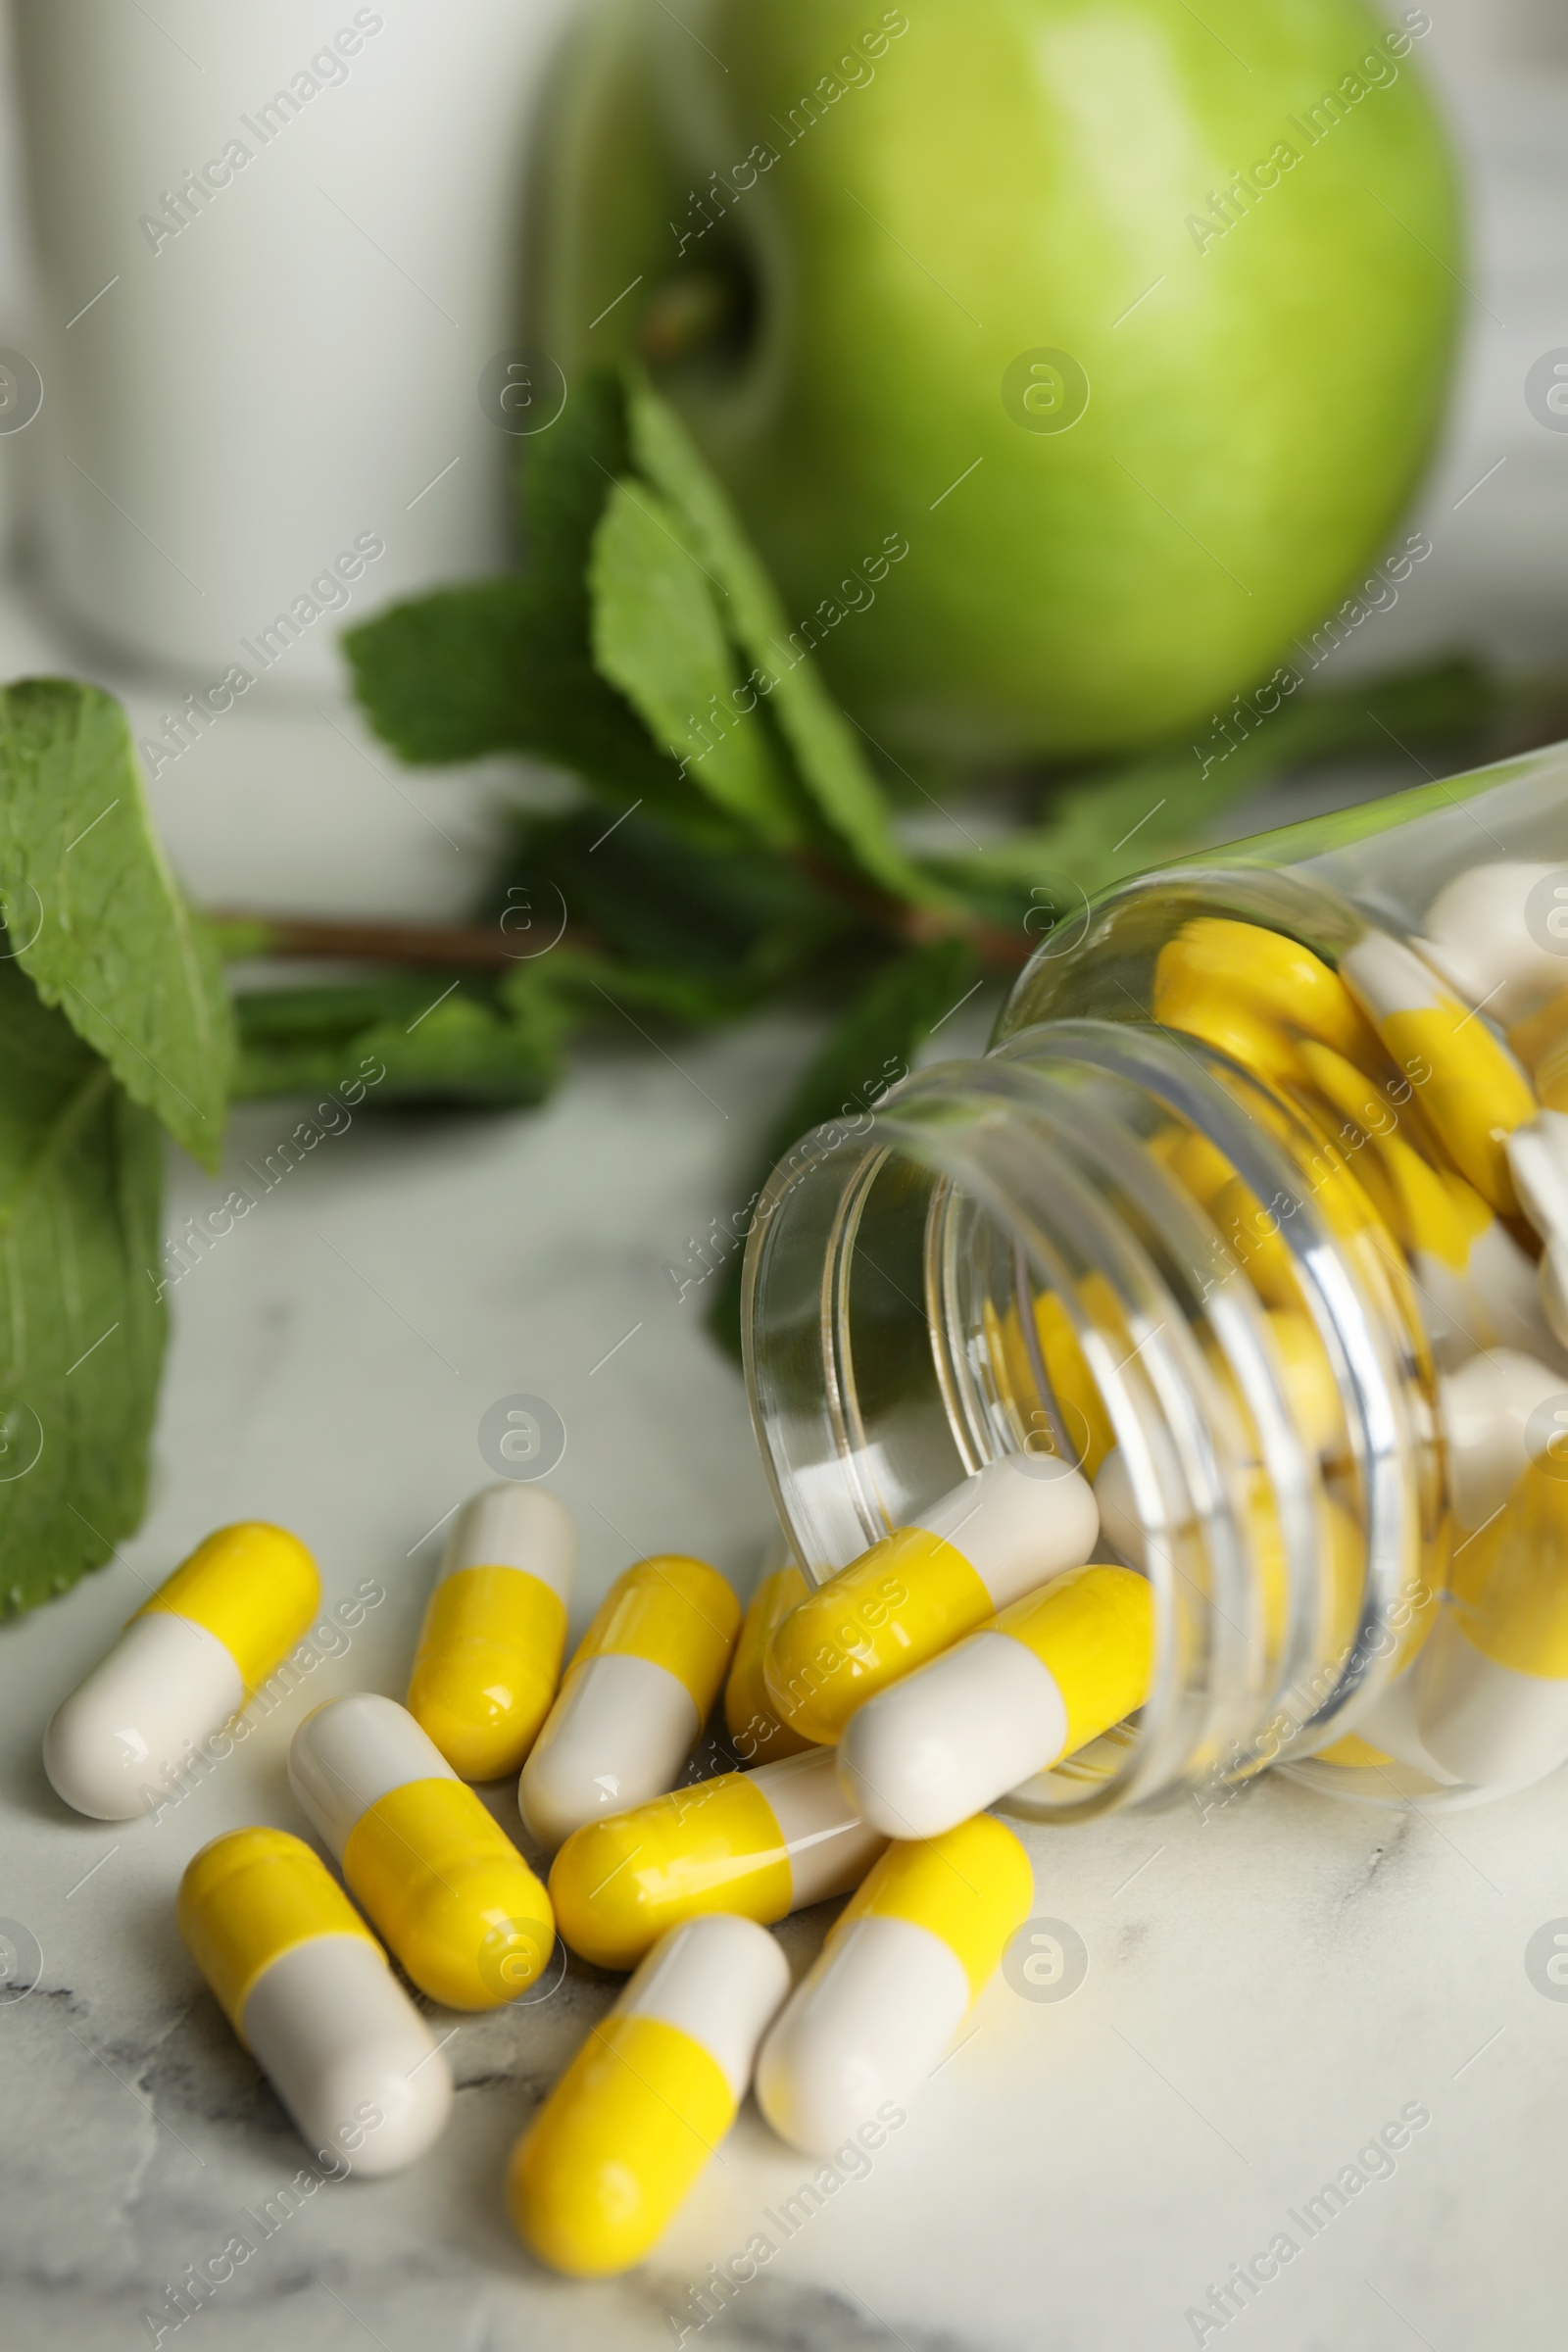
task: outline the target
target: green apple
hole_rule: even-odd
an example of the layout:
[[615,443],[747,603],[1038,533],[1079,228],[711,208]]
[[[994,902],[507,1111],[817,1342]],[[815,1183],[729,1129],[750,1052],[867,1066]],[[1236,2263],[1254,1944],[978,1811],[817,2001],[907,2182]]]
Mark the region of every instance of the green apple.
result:
[[1139,744],[1200,721],[1284,655],[1374,559],[1410,497],[1444,407],[1463,267],[1454,167],[1418,69],[1427,16],[1413,8],[1391,26],[1352,0],[604,0],[572,42],[551,107],[534,274],[536,337],[572,378],[597,361],[642,352],[717,468],[837,692],[873,736],[963,760],[1068,755]]

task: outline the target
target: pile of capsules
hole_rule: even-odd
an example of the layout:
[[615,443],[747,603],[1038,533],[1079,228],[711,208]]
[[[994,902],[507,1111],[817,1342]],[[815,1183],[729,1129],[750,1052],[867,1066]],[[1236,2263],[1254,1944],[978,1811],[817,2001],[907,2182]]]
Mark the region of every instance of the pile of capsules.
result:
[[[1151,1539],[1061,1301],[1040,1298],[1038,1359],[1092,1440],[1077,1461],[1025,1449],[994,1461],[812,1591],[793,1566],[765,1575],[745,1615],[721,1574],[684,1555],[640,1560],[613,1584],[563,1674],[576,1538],[564,1505],[535,1486],[486,1489],[458,1515],[426,1611],[405,1704],[368,1692],[330,1699],[300,1723],[288,1761],[294,1797],[344,1882],[300,1838],[270,1827],[232,1830],[194,1856],[178,1892],[179,1933],[214,1993],[312,2147],[382,2176],[421,2154],[445,2124],[451,2076],[385,1953],[429,1999],[464,2010],[498,2008],[537,1982],[556,1942],[631,1981],[542,2105],[512,2156],[508,2199],[519,2234],[548,2264],[580,2277],[619,2272],[647,2254],[755,2084],[761,2113],[787,2142],[823,2155],[879,2129],[941,2061],[1032,1904],[1032,1869],[1016,1837],[987,1806],[1127,1722],[1148,1698],[1155,1651]],[[1355,1767],[1408,1760],[1441,1781],[1519,1783],[1568,1758],[1568,1482],[1538,1412],[1568,1386],[1568,1008],[1558,956],[1531,942],[1521,909],[1542,869],[1501,866],[1465,875],[1432,908],[1422,952],[1370,932],[1333,968],[1296,942],[1250,922],[1195,918],[1159,954],[1154,1018],[1212,1045],[1293,1102],[1322,1140],[1318,1200],[1337,1235],[1394,1288],[1432,1376],[1449,1506],[1428,1563],[1452,1606],[1413,1617],[1396,1679],[1337,1760]],[[64,1801],[102,1820],[139,1813],[287,1655],[317,1612],[320,1580],[305,1546],[274,1526],[220,1529],[172,1575],[48,1726],[44,1764]],[[1323,1465],[1326,1557],[1359,1609],[1354,1514],[1334,1496],[1343,1428],[1333,1371],[1277,1233],[1213,1145],[1174,1125],[1151,1143],[1209,1213],[1267,1314],[1287,1394]],[[852,1897],[797,1987],[769,1927],[794,1910]],[[517,1773],[521,1822],[554,1860],[544,1886],[470,1786]],[[680,1785],[719,1691],[731,1742],[750,1767]]]
[[[178,1929],[200,1971],[310,2146],[373,2178],[412,2162],[443,2129],[452,2096],[446,2062],[386,1962],[387,1949],[429,1999],[466,2011],[500,2007],[540,1978],[559,1935],[587,1962],[633,1975],[611,2014],[594,2029],[514,2152],[508,2193],[517,2230],[542,2259],[574,2276],[612,2274],[646,2255],[729,2126],[754,2078],[764,2116],[790,2143],[823,2155],[879,2127],[944,2056],[1032,1903],[1033,1871],[1015,1835],[980,1809],[1030,1770],[1122,1719],[1146,1694],[1152,1637],[1149,1584],[1125,1566],[1083,1567],[1099,1523],[1091,1487],[1072,1467],[1020,1454],[1000,1462],[815,1593],[793,1567],[764,1576],[745,1617],[725,1577],[694,1557],[640,1560],[614,1582],[562,1675],[577,1541],[569,1512],[547,1490],[514,1485],[483,1490],[458,1515],[428,1602],[405,1705],[371,1692],[329,1699],[298,1725],[287,1767],[294,1796],[349,1891],[300,1837],[262,1826],[222,1834],[191,1859],[177,1896]],[[245,1522],[217,1532],[172,1574],[48,1725],[43,1762],[56,1792],[82,1814],[119,1821],[144,1811],[297,1643],[318,1608],[320,1579],[306,1547],[279,1527]],[[795,1991],[771,1922],[855,1888],[819,1959]],[[472,1788],[520,1768],[518,1806],[528,1834],[555,1856],[547,1888]],[[757,1766],[677,1787],[722,1688],[729,1736]],[[933,1770],[931,1717],[958,1736]],[[871,1637],[844,1650],[847,1607]]]
[[[1500,860],[1466,870],[1437,895],[1413,943],[1370,928],[1330,966],[1296,941],[1251,923],[1208,916],[1187,921],[1157,956],[1151,1004],[1156,1021],[1216,1047],[1298,1112],[1315,1138],[1309,1190],[1336,1240],[1389,1302],[1435,1404],[1434,1450],[1443,1474],[1391,1683],[1351,1735],[1319,1751],[1326,1762],[1370,1771],[1404,1765],[1435,1786],[1499,1789],[1526,1785],[1568,1760],[1568,940],[1530,915],[1560,869]],[[1338,1387],[1279,1225],[1211,1144],[1174,1126],[1152,1143],[1224,1237],[1266,1310],[1298,1430],[1318,1455],[1322,1484],[1322,1554],[1338,1630],[1327,1648],[1348,1651],[1361,1607],[1364,1554]],[[1142,1561],[1146,1536],[1118,1453],[1106,1452],[1096,1482],[1104,1533],[1125,1558]],[[1261,1551],[1278,1550],[1277,1531],[1253,1525]],[[1260,1479],[1256,1519],[1270,1507]]]

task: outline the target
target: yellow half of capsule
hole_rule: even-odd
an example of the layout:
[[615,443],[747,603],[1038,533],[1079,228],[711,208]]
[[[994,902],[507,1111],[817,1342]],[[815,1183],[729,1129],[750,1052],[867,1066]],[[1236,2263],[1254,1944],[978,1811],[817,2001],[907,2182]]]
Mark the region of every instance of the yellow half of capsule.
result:
[[1284,1237],[1281,1216],[1263,1205],[1240,1177],[1233,1177],[1211,1202],[1208,1212],[1234,1257],[1268,1305],[1298,1309],[1300,1296],[1292,1252]]
[[546,1889],[471,1788],[460,1781],[440,1778],[408,1782],[371,1805],[351,1831],[341,1858],[345,1878],[416,1984],[431,1998],[456,2009],[485,2010],[512,2000],[541,1974],[555,1943],[555,1919]]
[[700,1721],[706,1721],[719,1690],[740,1629],[741,1607],[727,1580],[704,1561],[685,1555],[660,1555],[638,1562],[620,1576],[607,1593],[571,1660],[569,1675],[597,1656],[616,1654],[639,1656],[664,1667],[682,1683],[693,1699]]
[[1317,1752],[1318,1760],[1348,1768],[1383,1768],[1392,1764],[1395,1759],[1356,1735],[1350,1734]]
[[666,1929],[704,1913],[724,1911],[770,1925],[790,1912],[794,1879],[778,1821],[752,1778],[738,1772],[667,1793],[642,1806],[585,1825],[564,1841],[550,1872],[549,1892],[561,1932],[570,1949],[599,1967],[632,1969]]
[[1302,1065],[1312,1082],[1342,1115],[1371,1137],[1399,1133],[1430,1158],[1430,1139],[1418,1106],[1419,1099],[1412,1081],[1407,1078],[1374,1080],[1353,1062],[1330,1047],[1313,1040],[1302,1040],[1298,1049]]
[[1477,1237],[1494,1221],[1491,1207],[1471,1184],[1451,1170],[1432,1164],[1424,1122],[1409,1104],[1400,1112],[1349,1063],[1324,1047],[1304,1045],[1301,1057],[1319,1091],[1366,1137],[1356,1164],[1395,1234],[1407,1250],[1427,1251],[1462,1274]]
[[1376,1038],[1342,979],[1312,952],[1282,934],[1228,918],[1200,917],[1189,921],[1158,955],[1152,1008],[1156,1021],[1207,1039],[1261,1075],[1288,1076],[1290,1048],[1287,1031],[1298,1031],[1373,1069],[1380,1061]]
[[1284,1387],[1299,1436],[1313,1453],[1323,1452],[1344,1437],[1344,1413],[1338,1383],[1320,1334],[1307,1314],[1285,1308],[1267,1309],[1268,1326],[1279,1354]]
[[764,1654],[765,1690],[781,1719],[810,1741],[834,1744],[853,1711],[879,1689],[908,1673],[976,1628],[993,1612],[990,1596],[979,1574],[952,1544],[921,1529],[902,1529],[891,1534],[814,1591],[780,1622]]
[[1502,1666],[1545,1680],[1568,1679],[1568,1483],[1549,1461],[1529,1463],[1516,1482],[1504,1511],[1455,1551],[1449,1574],[1450,1593],[1458,1622],[1472,1646]]
[[763,1576],[747,1609],[724,1690],[723,1717],[732,1743],[744,1766],[774,1761],[806,1750],[813,1743],[779,1720],[766,1691],[763,1669],[766,1646],[776,1626],[808,1592],[803,1572],[793,1563]]
[[1173,1175],[1200,1204],[1208,1206],[1237,1172],[1217,1146],[1197,1130],[1175,1127],[1166,1129],[1150,1144]]
[[860,1917],[899,1918],[926,1928],[953,1951],[965,1970],[973,1999],[995,1972],[1009,1938],[1029,1915],[1035,1895],[1032,1866],[1017,1837],[993,1815],[982,1814],[931,1839],[893,1842],[874,1866],[829,1934],[830,1946]]
[[[1035,1322],[1045,1367],[1063,1423],[1069,1458],[1091,1482],[1116,1442],[1114,1430],[1066,1307],[1056,1294],[1046,1292],[1035,1298]],[[1121,1309],[1103,1277],[1093,1273],[1082,1281],[1078,1294],[1085,1313],[1093,1320],[1121,1322]]]
[[[1054,1293],[1037,1295],[1033,1309],[1040,1353],[1065,1442],[1066,1459],[1092,1481],[1115,1442],[1113,1428],[1064,1304]],[[989,1298],[983,1309],[989,1350],[1005,1397],[1016,1414],[1020,1443],[1032,1452],[1058,1451],[1015,1300],[1000,1316]],[[1081,1287],[1086,1312],[1095,1313],[1094,1287],[1103,1279],[1091,1274]],[[1111,1300],[1112,1312],[1119,1321],[1120,1310]]]
[[176,1901],[176,1921],[180,1936],[241,2039],[241,2018],[250,1989],[264,1969],[292,1947],[324,1936],[354,1935],[385,1960],[381,1948],[318,1857],[300,1839],[278,1829],[256,1827],[228,1832],[202,1848],[185,1868]]
[[567,1631],[567,1611],[554,1588],[526,1571],[505,1566],[474,1566],[440,1580],[429,1597],[409,1689],[408,1707],[448,1763],[466,1781],[486,1781],[518,1772],[556,1696]]
[[1395,1672],[1401,1672],[1412,1662],[1437,1624],[1440,1604],[1447,1588],[1453,1555],[1454,1521],[1446,1512],[1434,1535],[1421,1545],[1419,1576],[1400,1603],[1408,1612],[1401,1624],[1396,1621]]
[[1032,1651],[1049,1670],[1066,1706],[1067,1732],[1060,1754],[1071,1754],[1146,1703],[1152,1670],[1154,1630],[1153,1593],[1146,1578],[1119,1566],[1097,1564],[1066,1572],[1038,1592],[1026,1595],[996,1615],[993,1627]]
[[1378,1025],[1391,1054],[1417,1085],[1421,1106],[1460,1171],[1498,1214],[1511,1215],[1519,1211],[1505,1150],[1507,1136],[1537,1115],[1537,1101],[1521,1070],[1480,1018],[1451,998],[1439,1006],[1388,1014]]
[[570,2277],[602,2277],[624,2271],[644,2258],[666,2227],[735,2118],[736,2100],[718,2061],[686,2033],[661,2020],[635,2014],[611,2017],[595,2028],[514,2150],[508,2180],[508,2203],[517,2233],[542,2260]]
[[1474,1241],[1494,1221],[1492,1210],[1474,1189],[1455,1176],[1445,1177],[1399,1137],[1377,1138],[1374,1147],[1393,1193],[1394,1212],[1391,1222],[1396,1235],[1408,1250],[1427,1252],[1461,1275],[1466,1270]]
[[321,1587],[316,1562],[304,1544],[285,1530],[268,1523],[244,1522],[222,1528],[208,1537],[165,1582],[136,1614],[174,1613],[213,1633],[233,1658],[248,1691],[256,1690],[307,1632],[319,1606]]

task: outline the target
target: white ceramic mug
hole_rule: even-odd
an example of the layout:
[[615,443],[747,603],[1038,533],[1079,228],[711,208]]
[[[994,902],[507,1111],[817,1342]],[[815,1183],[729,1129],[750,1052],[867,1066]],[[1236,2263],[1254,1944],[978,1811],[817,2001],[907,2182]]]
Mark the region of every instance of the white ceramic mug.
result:
[[16,0],[18,67],[40,281],[30,357],[45,384],[31,470],[37,540],[51,594],[112,651],[218,679],[236,661],[274,686],[314,691],[338,672],[333,638],[389,597],[501,564],[509,534],[507,487],[519,442],[480,401],[485,368],[517,339],[526,153],[539,77],[571,0],[270,0],[265,9],[223,0],[163,0],[149,12],[117,0]]

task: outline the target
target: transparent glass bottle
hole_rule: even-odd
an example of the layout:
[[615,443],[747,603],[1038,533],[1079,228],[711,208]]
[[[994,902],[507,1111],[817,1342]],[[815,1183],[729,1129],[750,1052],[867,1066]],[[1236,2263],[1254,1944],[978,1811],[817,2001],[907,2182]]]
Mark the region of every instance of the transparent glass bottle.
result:
[[[1156,1669],[1142,1714],[1012,1793],[1012,1811],[1059,1819],[1192,1792],[1206,1805],[1271,1764],[1368,1802],[1467,1802],[1558,1760],[1550,1725],[1526,1773],[1433,1764],[1410,1696],[1446,1620],[1475,1621],[1465,1580],[1514,1524],[1514,1502],[1478,1532],[1479,1496],[1560,1473],[1568,1444],[1568,1359],[1539,1302],[1539,1239],[1513,1198],[1490,1207],[1447,1148],[1473,1055],[1510,1043],[1544,1103],[1556,1101],[1556,1045],[1567,1033],[1568,746],[1188,859],[1117,887],[1047,936],[1014,988],[986,1055],[919,1070],[861,1115],[809,1134],[782,1161],[760,1204],[748,1251],[744,1331],[754,1420],[780,1512],[808,1577],[818,1583],[999,1455],[1023,1448],[1062,1454],[1098,1479],[1104,1556],[1146,1569],[1156,1595]],[[1452,1050],[1428,1057],[1402,1032],[1324,1049],[1292,972],[1352,971],[1370,940],[1374,957],[1409,951],[1451,1001]],[[1560,1754],[1568,1757],[1568,1682],[1550,1581],[1524,1595],[1526,1650],[1515,1640],[1502,1691],[1560,1705]],[[1505,1373],[1516,1381],[1491,1452],[1475,1453],[1475,1396]],[[1182,1009],[1182,971],[1218,942],[1216,970]],[[1548,1539],[1527,1556],[1554,1559],[1556,1492],[1544,1488]],[[1277,1000],[1260,1010],[1250,975],[1262,954]]]

